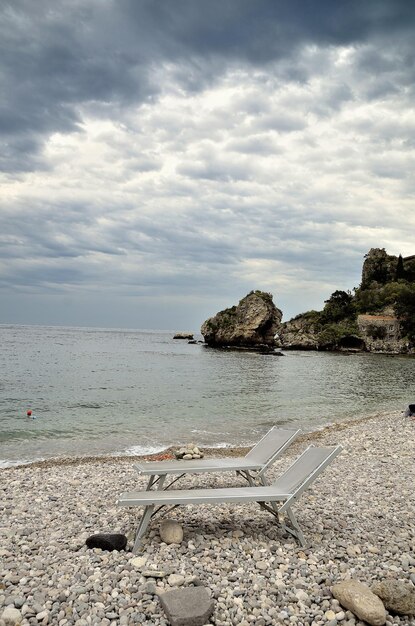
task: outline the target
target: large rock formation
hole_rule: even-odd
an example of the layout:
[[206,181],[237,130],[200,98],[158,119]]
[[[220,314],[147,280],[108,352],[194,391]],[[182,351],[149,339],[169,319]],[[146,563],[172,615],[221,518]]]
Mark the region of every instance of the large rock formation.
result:
[[283,313],[274,305],[271,294],[259,291],[252,291],[240,301],[238,305],[221,311],[204,322],[201,328],[201,332],[207,344],[214,347],[265,348],[271,349],[275,347],[275,335],[279,329]]
[[366,289],[371,286],[375,285],[383,285],[387,283],[403,279],[411,282],[415,280],[415,256],[404,257],[387,254],[384,248],[372,248],[365,256],[365,258],[362,269],[362,275],[361,288]]
[[278,331],[282,348],[287,349],[303,349],[365,351],[395,354],[415,352],[415,256],[406,257],[390,255],[383,249],[375,248],[368,251],[363,264],[361,285],[353,292],[336,290],[326,302],[322,311],[309,311],[283,323]]

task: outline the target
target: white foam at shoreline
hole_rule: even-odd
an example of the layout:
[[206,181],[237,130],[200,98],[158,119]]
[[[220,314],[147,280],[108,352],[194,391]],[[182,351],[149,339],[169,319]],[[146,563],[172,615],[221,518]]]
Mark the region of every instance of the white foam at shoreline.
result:
[[160,446],[143,446],[137,445],[122,451],[109,455],[112,456],[141,456],[155,454],[165,451],[167,446],[158,445]]
[[0,469],[2,469],[24,465],[29,465],[36,462],[40,461],[44,461],[46,459],[43,457],[37,457],[39,458],[29,459],[24,459],[10,460],[0,459]]

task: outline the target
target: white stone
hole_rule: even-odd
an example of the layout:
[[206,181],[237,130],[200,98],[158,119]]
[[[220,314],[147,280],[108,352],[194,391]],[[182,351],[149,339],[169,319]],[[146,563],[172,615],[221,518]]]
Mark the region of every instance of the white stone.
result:
[[130,560],[130,564],[137,568],[141,568],[145,566],[147,562],[147,557],[141,556],[137,557],[136,557]]
[[295,594],[298,599],[302,602],[309,602],[310,599],[308,594],[304,591],[300,589]]
[[177,574],[172,574],[168,577],[167,581],[170,586],[179,586],[183,585],[185,581],[185,577],[183,575]]
[[181,525],[177,522],[173,520],[163,520],[160,525],[160,537],[166,544],[176,543],[180,544],[183,540],[183,529]]
[[12,607],[7,607],[2,613],[1,617],[7,626],[16,626],[21,624],[22,618],[21,612],[17,609]]
[[45,619],[48,615],[48,612],[49,611],[45,610],[40,612],[36,615],[36,619],[39,621],[41,621]]

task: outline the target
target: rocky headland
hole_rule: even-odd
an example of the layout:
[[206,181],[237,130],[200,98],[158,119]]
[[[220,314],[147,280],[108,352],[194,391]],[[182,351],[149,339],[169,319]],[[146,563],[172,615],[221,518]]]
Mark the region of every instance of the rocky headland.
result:
[[388,255],[384,249],[375,248],[369,251],[363,262],[361,284],[353,293],[339,290],[335,291],[326,302],[322,311],[308,311],[281,325],[279,334],[284,349],[305,349],[363,351],[396,354],[412,354],[415,350],[415,256],[407,257]]
[[376,248],[369,251],[363,263],[361,285],[352,292],[337,290],[329,297],[322,311],[307,311],[286,322],[282,322],[282,312],[274,305],[271,294],[258,291],[253,291],[240,301],[238,305],[220,312],[202,324],[201,330],[207,344],[214,347],[224,347],[257,348],[264,345],[271,349],[276,346],[286,349],[350,351],[362,351],[395,354],[415,354],[415,256],[403,258],[387,254],[385,250]]

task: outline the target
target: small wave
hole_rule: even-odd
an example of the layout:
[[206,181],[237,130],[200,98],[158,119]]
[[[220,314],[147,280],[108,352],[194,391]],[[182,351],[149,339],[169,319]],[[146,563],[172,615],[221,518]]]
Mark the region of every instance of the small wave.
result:
[[166,450],[166,446],[158,445],[160,446],[153,446],[137,445],[129,448],[118,453],[114,454],[114,456],[128,455],[135,456],[141,456],[153,454],[156,454],[165,450]]
[[[205,430],[201,429],[192,429],[191,432],[196,434],[200,434],[217,435],[218,433],[214,431]],[[226,434],[231,434],[229,433],[223,433]]]
[[29,465],[37,461],[41,461],[46,460],[42,457],[38,457],[38,458],[31,459],[9,460],[0,459],[0,469],[2,469],[19,466],[24,465]]
[[99,409],[103,408],[103,405],[98,403],[89,403],[85,402],[87,403],[77,403],[70,405],[69,404],[70,408],[80,408],[95,409]]
[[[226,448],[230,448],[235,447],[235,444],[233,443],[224,442],[220,442],[215,444],[209,444],[208,446],[204,446],[214,449],[219,448],[221,449]],[[239,447],[239,446],[240,445],[236,446]]]

